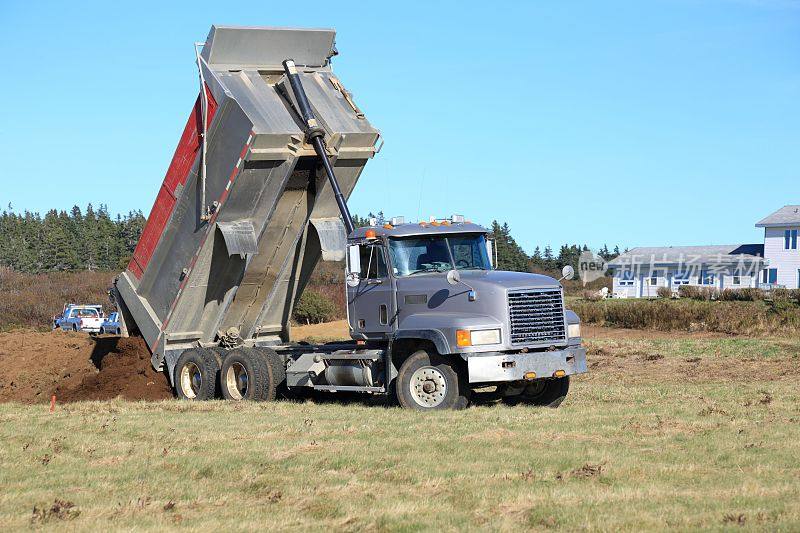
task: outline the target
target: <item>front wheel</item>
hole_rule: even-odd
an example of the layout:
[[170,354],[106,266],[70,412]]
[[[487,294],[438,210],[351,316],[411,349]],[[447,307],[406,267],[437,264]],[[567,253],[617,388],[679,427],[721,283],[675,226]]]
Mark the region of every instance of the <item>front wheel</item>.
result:
[[569,375],[561,378],[542,379],[536,380],[526,385],[519,394],[504,397],[504,402],[510,405],[526,404],[544,406],[556,408],[562,403],[568,393],[570,380]]
[[400,367],[395,388],[398,401],[402,407],[419,410],[450,409],[459,409],[467,406],[469,398],[469,388],[461,380],[456,369],[445,359],[435,354],[430,356],[425,350],[420,350],[411,355]]

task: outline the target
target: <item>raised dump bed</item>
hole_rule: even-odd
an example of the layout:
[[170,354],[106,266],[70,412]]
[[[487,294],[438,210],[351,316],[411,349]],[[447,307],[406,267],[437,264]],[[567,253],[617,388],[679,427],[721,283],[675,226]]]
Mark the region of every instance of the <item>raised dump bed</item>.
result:
[[213,26],[198,58],[203,90],[195,103],[130,264],[115,282],[115,295],[123,314],[125,331],[138,328],[151,350],[154,367],[160,368],[166,361],[171,370],[183,349],[199,346],[273,344],[288,342],[291,310],[319,259],[343,260],[346,235],[330,183],[312,146],[307,141],[308,126],[301,116],[283,61],[293,60],[324,140],[324,146],[345,197],[352,191],[367,161],[378,151],[379,132],[374,129],[331,69],[331,58],[336,55],[334,30],[323,29],[296,29]]

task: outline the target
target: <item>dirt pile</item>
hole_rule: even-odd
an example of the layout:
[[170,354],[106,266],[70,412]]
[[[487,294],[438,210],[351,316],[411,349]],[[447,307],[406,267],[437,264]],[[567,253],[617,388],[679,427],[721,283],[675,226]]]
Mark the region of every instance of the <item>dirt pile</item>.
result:
[[165,375],[152,370],[149,351],[142,338],[91,338],[84,334],[59,332],[43,333],[27,330],[18,330],[0,334],[0,401],[13,401],[27,403],[40,403],[49,402],[52,395],[56,395],[58,401],[104,400],[120,397],[130,400],[158,400],[172,397],[172,392]]

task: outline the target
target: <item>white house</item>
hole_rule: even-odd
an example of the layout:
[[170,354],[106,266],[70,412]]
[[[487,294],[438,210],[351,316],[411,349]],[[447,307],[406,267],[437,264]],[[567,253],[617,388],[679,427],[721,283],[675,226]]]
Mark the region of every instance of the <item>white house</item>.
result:
[[777,287],[800,288],[800,243],[798,238],[800,231],[800,205],[787,205],[758,222],[755,227],[765,228],[764,244],[667,247],[642,247],[632,249],[609,262],[613,278],[613,294],[617,297],[656,297],[659,287],[667,287],[676,292],[681,285],[694,285],[719,289],[757,287],[768,289]]
[[790,288],[800,288],[800,250],[798,246],[798,232],[800,228],[800,205],[787,205],[758,222],[756,226],[765,230],[764,247],[764,256],[768,263],[762,273],[761,283],[768,286],[776,286]]
[[691,246],[671,247],[646,247],[634,248],[612,260],[609,264],[613,277],[613,294],[617,297],[627,298],[636,297],[656,297],[660,287],[666,287],[676,292],[681,285],[693,285],[719,289],[757,287],[764,264],[762,244],[742,245]]

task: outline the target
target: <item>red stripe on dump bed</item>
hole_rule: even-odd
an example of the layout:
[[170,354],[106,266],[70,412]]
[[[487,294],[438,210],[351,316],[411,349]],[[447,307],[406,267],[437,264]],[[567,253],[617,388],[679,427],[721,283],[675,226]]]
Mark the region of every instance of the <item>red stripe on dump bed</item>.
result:
[[[209,234],[215,226],[216,219],[221,209],[229,194],[230,189],[240,170],[240,164],[237,162],[232,171],[227,186],[223,191],[218,201],[219,205],[217,209],[212,215],[203,237],[203,241],[197,249],[186,270],[186,274],[181,282],[178,293],[173,301],[165,319],[162,323],[161,328],[161,333],[150,350],[155,350],[155,346],[157,346],[161,336],[166,329],[171,319],[174,310],[178,302],[180,295],[188,281],[198,259],[201,251]],[[245,158],[256,135],[251,131],[241,153],[240,161]]]
[[[154,252],[174,208],[176,201],[176,190],[179,185],[185,185],[190,171],[198,155],[200,148],[199,132],[202,128],[202,106],[199,94],[195,103],[154,204],[128,267],[137,279],[141,278]],[[208,123],[210,126],[217,108],[217,104],[207,86],[206,91],[208,99]]]

